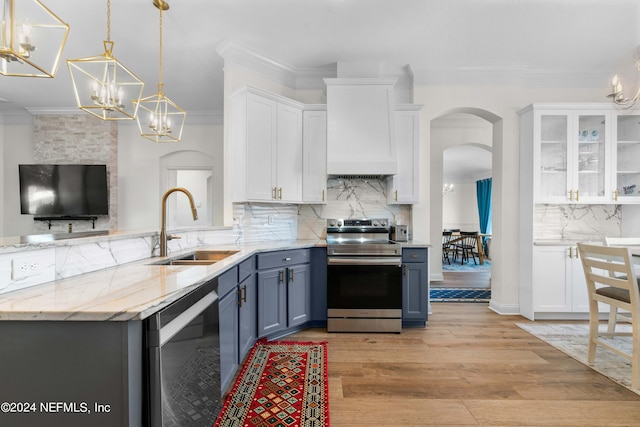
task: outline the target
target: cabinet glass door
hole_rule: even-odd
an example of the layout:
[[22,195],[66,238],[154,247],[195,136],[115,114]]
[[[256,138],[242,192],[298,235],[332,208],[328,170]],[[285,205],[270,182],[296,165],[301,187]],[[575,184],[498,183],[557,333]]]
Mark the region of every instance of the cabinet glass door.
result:
[[551,201],[559,199],[565,202],[568,185],[567,157],[568,149],[568,115],[552,115],[542,114],[540,118],[539,176],[538,197],[540,201],[546,200]]
[[606,153],[606,115],[595,114],[593,115],[578,115],[577,120],[578,125],[577,136],[577,159],[573,159],[577,161],[577,182],[570,191],[570,199],[577,202],[590,200],[605,197],[606,184],[608,171]]
[[617,201],[623,203],[627,202],[636,203],[640,202],[640,115],[633,115],[620,113],[617,117],[616,160],[615,188],[617,197]]

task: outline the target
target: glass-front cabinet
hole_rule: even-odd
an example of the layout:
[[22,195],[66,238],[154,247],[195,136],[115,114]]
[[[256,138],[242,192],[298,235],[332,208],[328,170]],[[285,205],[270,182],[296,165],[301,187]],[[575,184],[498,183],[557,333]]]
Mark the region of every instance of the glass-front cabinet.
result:
[[614,200],[618,203],[640,203],[640,112],[637,114],[631,114],[621,111],[615,113],[616,124],[615,129],[616,133],[615,138],[614,162],[616,169],[614,187]]
[[610,112],[595,110],[536,110],[534,122],[534,194],[537,203],[599,203],[613,201],[611,162],[612,141],[610,127]]

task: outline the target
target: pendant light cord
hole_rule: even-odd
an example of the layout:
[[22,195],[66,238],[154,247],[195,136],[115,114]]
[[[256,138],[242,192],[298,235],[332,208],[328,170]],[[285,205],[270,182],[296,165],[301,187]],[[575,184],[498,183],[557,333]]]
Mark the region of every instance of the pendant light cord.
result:
[[111,0],[108,0],[107,3],[107,41],[111,42],[110,41],[110,28],[111,8]]
[[163,84],[163,8],[159,6],[160,15],[159,22],[160,26],[159,42],[159,85],[162,86]]

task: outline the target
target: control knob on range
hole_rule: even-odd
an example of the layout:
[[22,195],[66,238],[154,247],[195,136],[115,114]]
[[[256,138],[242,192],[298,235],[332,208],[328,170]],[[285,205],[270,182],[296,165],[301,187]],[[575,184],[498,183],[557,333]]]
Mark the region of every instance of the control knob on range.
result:
[[330,219],[329,218],[328,223],[330,227],[335,227],[336,225],[336,220],[334,219]]
[[385,221],[384,219],[380,221],[380,226],[384,227],[388,226],[387,225],[386,219]]

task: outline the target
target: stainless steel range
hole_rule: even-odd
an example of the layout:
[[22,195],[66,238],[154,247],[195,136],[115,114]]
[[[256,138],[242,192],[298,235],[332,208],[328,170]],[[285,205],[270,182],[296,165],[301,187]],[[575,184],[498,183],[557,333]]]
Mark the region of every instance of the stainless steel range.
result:
[[328,332],[402,332],[402,246],[389,240],[390,227],[388,219],[327,219],[328,282],[327,287],[328,319],[327,326]]

